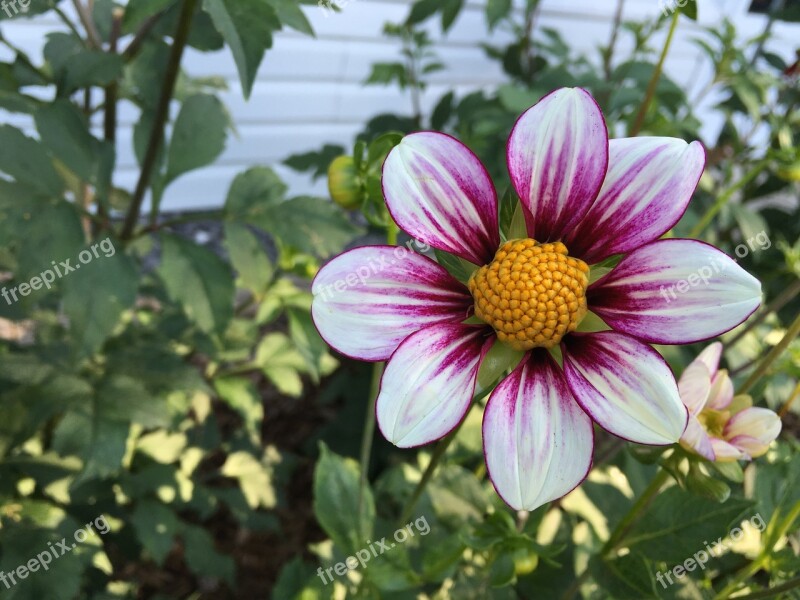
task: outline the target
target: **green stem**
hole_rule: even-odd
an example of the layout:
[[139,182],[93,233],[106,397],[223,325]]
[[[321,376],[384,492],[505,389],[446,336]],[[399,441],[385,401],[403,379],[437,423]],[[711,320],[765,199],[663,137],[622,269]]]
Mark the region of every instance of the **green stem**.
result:
[[358,522],[362,524],[363,500],[369,483],[368,478],[369,467],[373,442],[376,418],[376,402],[380,387],[380,383],[384,368],[384,363],[374,363],[369,399],[367,405],[361,444],[360,463],[360,482],[357,507]]
[[736,600],[756,600],[772,598],[777,598],[780,593],[786,592],[800,587],[800,578],[795,578],[772,588],[758,591],[742,596],[737,596]]
[[[376,421],[376,403],[380,388],[381,379],[385,368],[385,363],[375,363],[373,371],[368,404],[367,406],[361,444],[360,461],[360,481],[357,508],[358,522],[362,524],[363,499],[369,484],[368,475]],[[386,239],[389,245],[397,245],[398,230],[390,216],[387,223]]]
[[[140,176],[131,203],[131,207],[126,217],[121,236],[124,241],[131,238],[137,223],[146,191],[150,186],[152,174],[156,166],[158,155],[164,136],[165,125],[169,115],[169,108],[177,79],[184,50],[187,42],[197,0],[184,0],[166,69],[160,98],[156,109],[147,149],[143,160]],[[155,206],[150,210],[156,210]]]
[[737,390],[739,394],[746,394],[758,381],[767,371],[771,365],[788,347],[791,343],[800,333],[800,314],[798,314],[794,321],[790,326],[786,333],[779,343],[768,353],[756,369],[739,389]]
[[728,203],[735,193],[748,184],[753,180],[762,172],[768,161],[764,160],[757,163],[753,169],[734,185],[719,196],[717,200],[709,209],[691,231],[689,235],[690,238],[698,238],[700,235],[724,206]]
[[751,577],[761,569],[767,557],[762,555],[738,572],[736,576],[727,584],[720,593],[714,596],[714,600],[723,600],[728,598],[739,586],[743,582]]
[[619,545],[632,527],[639,519],[644,511],[653,500],[669,477],[668,471],[661,468],[645,490],[618,525],[612,533],[600,552],[601,556],[608,557]]
[[680,15],[680,11],[675,10],[673,14],[669,31],[660,57],[647,89],[645,98],[636,117],[634,124],[629,134],[629,137],[634,137],[640,133],[643,127],[647,112],[654,97],[661,77],[668,53],[674,37]]
[[425,488],[432,477],[440,461],[451,443],[455,438],[460,428],[464,421],[463,421],[448,435],[439,441],[433,452],[430,461],[414,491],[402,510],[400,520],[398,525],[404,525],[409,519],[416,504]]

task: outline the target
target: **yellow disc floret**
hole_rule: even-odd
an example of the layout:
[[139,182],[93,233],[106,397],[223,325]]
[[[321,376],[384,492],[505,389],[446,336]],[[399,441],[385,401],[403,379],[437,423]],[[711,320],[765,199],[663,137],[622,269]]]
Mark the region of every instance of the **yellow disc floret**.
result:
[[589,267],[583,261],[569,256],[566,246],[560,242],[541,244],[532,239],[510,240],[499,249],[491,263],[475,271],[467,284],[474,299],[476,316],[494,328],[500,340],[515,349],[525,351],[538,347],[550,348],[558,344],[566,334],[575,330],[587,312],[586,291],[588,284]]

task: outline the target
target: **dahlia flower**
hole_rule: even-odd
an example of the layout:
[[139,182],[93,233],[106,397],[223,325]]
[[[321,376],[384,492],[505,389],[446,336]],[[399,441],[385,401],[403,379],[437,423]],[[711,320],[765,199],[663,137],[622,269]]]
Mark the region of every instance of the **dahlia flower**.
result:
[[[322,268],[312,285],[312,314],[321,336],[340,353],[365,361],[388,361],[375,407],[381,434],[400,448],[416,447],[444,437],[458,425],[470,407],[483,357],[495,342],[526,352],[517,367],[490,393],[483,419],[483,442],[488,473],[499,495],[513,508],[531,510],[572,490],[587,476],[593,456],[593,421],[617,436],[643,444],[666,445],[679,441],[688,417],[671,370],[649,343],[682,344],[714,337],[741,323],[760,305],[760,284],[725,254],[704,243],[686,239],[658,239],[682,217],[704,169],[705,153],[700,143],[668,138],[609,139],[604,117],[590,94],[582,89],[558,89],[523,114],[514,127],[507,144],[508,170],[526,217],[527,239],[500,241],[497,192],[482,162],[463,144],[444,133],[422,132],[407,135],[385,160],[382,181],[386,204],[397,225],[415,239],[474,264],[476,269],[466,286],[433,260],[401,248],[385,246],[358,247],[335,258]],[[619,254],[625,255],[613,270],[590,284],[590,266]],[[578,325],[590,310],[612,329],[594,333],[578,332]],[[558,347],[562,359],[550,353]]]
[[766,408],[752,407],[749,396],[734,396],[733,384],[726,370],[718,368],[723,346],[718,342],[706,347],[683,372],[678,382],[681,399],[689,411],[689,422],[680,442],[683,447],[710,461],[723,462],[752,459],[763,455],[781,431],[781,421],[777,414]]

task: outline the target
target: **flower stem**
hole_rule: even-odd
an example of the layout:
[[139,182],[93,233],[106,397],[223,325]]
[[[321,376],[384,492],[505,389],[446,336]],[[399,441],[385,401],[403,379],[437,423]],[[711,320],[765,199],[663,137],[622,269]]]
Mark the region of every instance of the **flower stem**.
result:
[[762,555],[753,561],[741,570],[736,575],[721,592],[714,597],[714,600],[723,600],[728,598],[736,589],[740,584],[751,577],[761,569],[767,556]]
[[[376,419],[376,403],[380,388],[380,383],[385,367],[385,363],[375,363],[373,371],[369,397],[366,412],[360,452],[360,480],[357,509],[360,524],[362,521],[363,499],[369,484],[368,476]],[[390,217],[387,226],[386,236],[388,245],[397,245],[398,229]]]
[[369,484],[368,479],[369,467],[373,442],[376,418],[376,402],[379,391],[381,378],[384,370],[384,363],[374,363],[374,365],[369,397],[367,405],[361,445],[360,462],[360,482],[357,509],[357,513],[359,518],[358,522],[362,524],[363,499]]
[[430,460],[421,478],[408,501],[406,503],[401,513],[399,525],[404,525],[409,518],[416,504],[425,488],[432,477],[441,459],[444,455],[448,447],[455,438],[464,420],[453,431],[444,438],[440,440],[434,450]]
[[767,371],[771,365],[788,347],[791,343],[800,333],[800,314],[798,314],[794,321],[790,326],[786,333],[779,343],[768,353],[755,370],[745,382],[738,390],[738,394],[746,394],[759,380]]
[[754,168],[735,184],[719,196],[717,200],[705,213],[691,231],[688,237],[693,238],[699,237],[700,235],[724,206],[728,203],[735,193],[755,179],[763,170],[767,163],[765,160],[757,163]]
[[[169,116],[169,109],[175,86],[179,73],[184,49],[187,43],[191,25],[197,0],[184,0],[182,6],[178,24],[165,72],[163,85],[153,120],[153,124],[137,184],[131,202],[131,206],[125,220],[121,234],[122,240],[129,240],[132,236],[138,221],[145,194],[150,185],[153,172],[156,166],[159,150],[164,138],[164,129]],[[156,211],[158,207],[152,206],[151,210]]]
[[669,31],[660,57],[650,81],[646,93],[646,95],[637,115],[633,126],[630,131],[629,137],[635,137],[641,132],[649,107],[653,100],[660,80],[668,53],[673,40],[680,14],[680,11],[675,10],[673,14]]
[[800,381],[796,386],[791,396],[787,400],[778,412],[778,416],[782,419],[789,411],[793,403],[800,395]]
[[661,468],[639,498],[613,531],[608,540],[603,547],[600,554],[604,557],[610,556],[617,548],[632,527],[639,519],[644,511],[653,500],[669,477],[669,472],[665,469]]

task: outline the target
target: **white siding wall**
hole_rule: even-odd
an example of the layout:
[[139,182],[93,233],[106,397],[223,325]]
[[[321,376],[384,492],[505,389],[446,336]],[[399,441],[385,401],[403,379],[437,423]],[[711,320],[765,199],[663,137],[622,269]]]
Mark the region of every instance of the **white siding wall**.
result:
[[[280,33],[262,65],[249,102],[242,99],[235,67],[228,51],[209,54],[189,50],[184,66],[192,76],[221,75],[228,80],[229,91],[222,95],[235,120],[239,136],[231,138],[224,153],[214,166],[187,174],[169,188],[163,205],[167,210],[219,206],[234,175],[253,164],[272,164],[289,181],[291,194],[324,193],[324,182],[313,183],[279,164],[288,154],[320,148],[324,143],[338,143],[347,147],[368,118],[384,111],[410,113],[410,101],[393,87],[362,87],[372,62],[397,60],[399,45],[381,34],[385,21],[401,21],[407,14],[411,0],[349,0],[341,13],[330,15],[317,6],[305,7],[318,38],[314,39],[289,31]],[[471,1],[446,38],[441,35],[436,22],[429,28],[447,69],[434,75],[423,102],[427,111],[446,89],[454,88],[460,93],[500,83],[504,78],[495,63],[487,60],[479,42],[501,43],[509,36],[499,29],[490,34],[486,30],[481,1]],[[612,0],[544,0],[540,26],[558,29],[576,52],[585,52],[595,59],[597,46],[608,42],[616,2]],[[682,21],[666,69],[669,75],[690,90],[700,90],[710,78],[710,67],[691,40],[702,33],[698,27]],[[736,22],[743,40],[759,34],[764,28],[766,17],[745,14],[750,0],[700,0],[701,25],[717,25],[725,14]],[[132,188],[138,173],[131,142],[131,126],[137,118],[135,107],[122,104],[120,111],[121,127],[116,184]],[[39,58],[45,34],[56,22],[41,18],[2,24],[3,34]],[[788,58],[793,55],[799,27],[778,23],[774,31],[780,38],[770,49]],[[658,14],[659,0],[626,0],[624,19],[640,19]],[[700,110],[706,132],[712,136],[721,124],[706,110]],[[0,113],[0,120],[30,128],[30,121],[19,116]],[[618,56],[623,56],[632,43],[624,35],[620,40]]]

